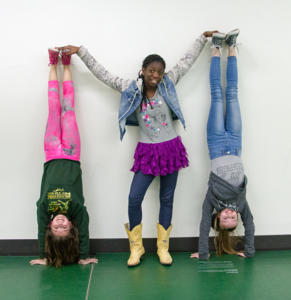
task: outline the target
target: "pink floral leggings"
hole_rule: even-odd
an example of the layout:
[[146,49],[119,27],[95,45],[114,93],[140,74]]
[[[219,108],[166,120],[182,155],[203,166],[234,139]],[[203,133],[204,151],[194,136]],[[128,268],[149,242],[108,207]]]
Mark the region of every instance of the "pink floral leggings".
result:
[[63,104],[61,108],[59,93],[59,84],[56,80],[48,81],[48,97],[49,111],[44,142],[44,148],[47,162],[53,159],[67,159],[79,161],[80,159],[80,137],[75,115],[74,106],[74,87],[72,81],[63,81]]

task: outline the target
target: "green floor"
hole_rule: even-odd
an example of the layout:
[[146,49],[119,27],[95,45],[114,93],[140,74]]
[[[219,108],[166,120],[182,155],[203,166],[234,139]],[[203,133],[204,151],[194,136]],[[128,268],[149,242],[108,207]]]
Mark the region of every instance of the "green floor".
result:
[[291,251],[272,251],[268,252],[257,252],[255,258],[249,259],[233,256],[212,257],[210,261],[202,262],[189,259],[189,253],[179,253],[173,254],[173,266],[166,267],[159,264],[155,254],[146,254],[140,267],[126,268],[127,253],[103,254],[98,255],[99,261],[97,265],[80,266],[78,265],[68,266],[58,269],[42,266],[30,266],[28,262],[32,257],[0,257],[0,300],[36,299],[41,300],[108,299],[177,299],[181,300],[188,299],[208,299],[259,300],[276,299],[285,300],[291,299]]

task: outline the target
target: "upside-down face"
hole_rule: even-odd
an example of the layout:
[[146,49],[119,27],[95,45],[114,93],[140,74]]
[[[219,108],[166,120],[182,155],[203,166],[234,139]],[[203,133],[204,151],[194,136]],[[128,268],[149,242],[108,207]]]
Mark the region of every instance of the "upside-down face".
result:
[[63,237],[68,235],[72,226],[71,222],[68,219],[65,215],[59,214],[60,215],[56,215],[52,221],[51,220],[50,226],[52,233],[56,236],[61,236]]
[[221,211],[219,216],[220,226],[223,229],[231,229],[236,227],[238,222],[238,213],[235,211],[231,209],[226,208]]

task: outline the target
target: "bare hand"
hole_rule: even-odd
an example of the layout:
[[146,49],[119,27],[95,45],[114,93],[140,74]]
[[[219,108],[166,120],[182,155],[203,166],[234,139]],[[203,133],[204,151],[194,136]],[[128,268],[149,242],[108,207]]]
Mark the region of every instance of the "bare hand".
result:
[[30,261],[30,265],[46,265],[47,263],[46,264],[46,259],[45,258],[43,259],[35,259]]
[[216,30],[213,30],[215,31],[206,31],[202,34],[206,37],[212,37],[213,33],[216,33],[220,31]]
[[69,45],[61,47],[55,47],[59,50],[61,50],[67,54],[70,55],[77,53],[79,51],[80,47]]
[[245,254],[243,253],[245,252],[237,252],[237,255],[242,257],[246,258]]
[[96,258],[87,258],[85,259],[81,259],[77,262],[81,265],[85,265],[93,263],[96,263],[94,264],[98,263],[98,259]]
[[190,256],[190,258],[194,258],[199,259],[199,254],[197,251],[196,253],[192,253]]

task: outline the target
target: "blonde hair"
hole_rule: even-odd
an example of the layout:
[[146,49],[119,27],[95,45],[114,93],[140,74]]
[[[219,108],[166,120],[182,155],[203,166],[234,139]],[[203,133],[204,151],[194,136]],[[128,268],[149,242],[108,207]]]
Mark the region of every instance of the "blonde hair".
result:
[[214,245],[216,250],[216,254],[220,257],[223,253],[230,254],[235,254],[239,253],[235,249],[237,245],[240,240],[240,237],[236,236],[235,236],[231,233],[233,232],[235,228],[229,229],[222,229],[219,225],[219,214],[215,214],[214,218],[213,219],[213,227],[215,232]]

